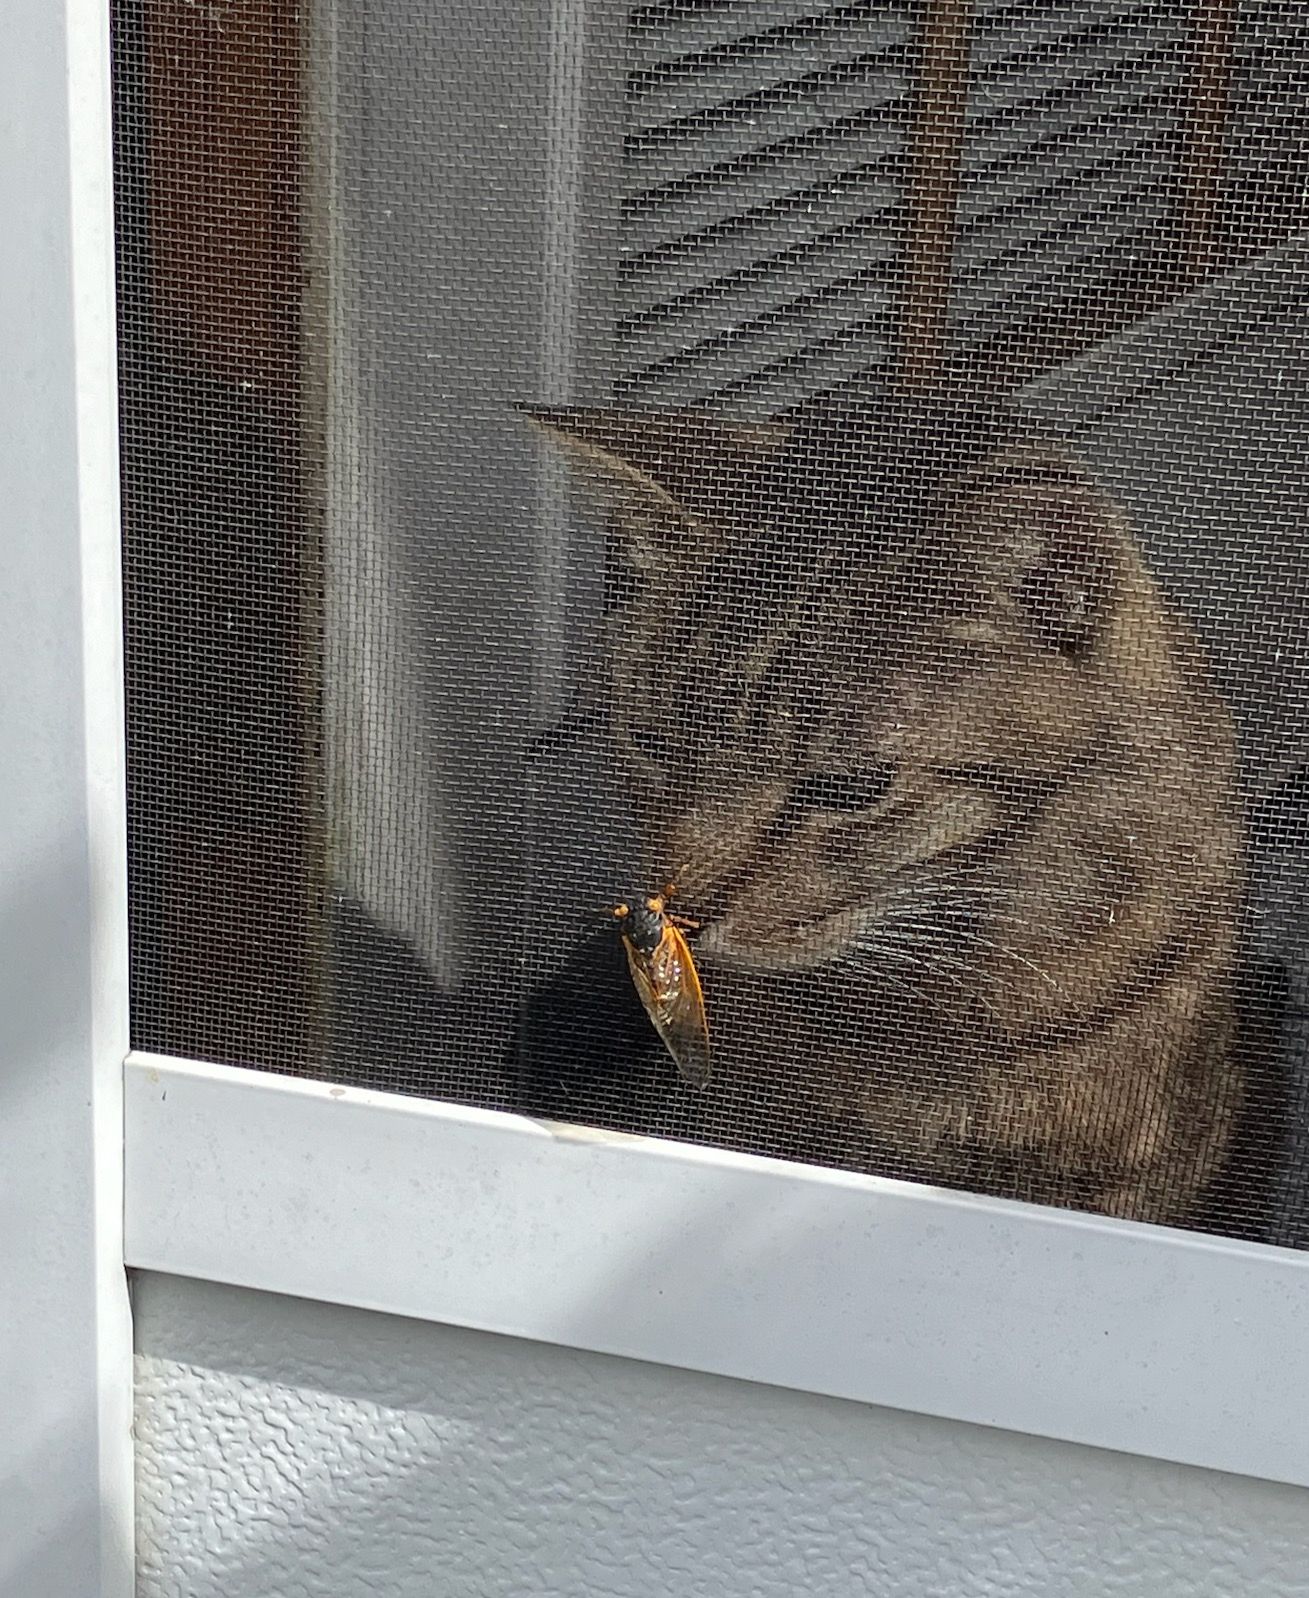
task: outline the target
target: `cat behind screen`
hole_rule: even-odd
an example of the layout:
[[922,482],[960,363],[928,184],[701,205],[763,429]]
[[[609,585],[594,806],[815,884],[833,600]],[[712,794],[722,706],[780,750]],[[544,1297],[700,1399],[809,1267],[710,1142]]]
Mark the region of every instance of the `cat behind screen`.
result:
[[1232,728],[1192,634],[1163,598],[1120,514],[1070,458],[997,420],[934,409],[830,412],[806,423],[735,425],[707,415],[541,410],[535,419],[608,489],[614,509],[611,597],[589,697],[622,788],[634,797],[646,883],[677,876],[679,911],[704,925],[696,941],[714,1045],[716,1113],[766,1102],[802,1158],[1166,1224],[1185,1220],[1225,1154],[1244,1088],[1234,1041],[1232,985],[1243,865]]

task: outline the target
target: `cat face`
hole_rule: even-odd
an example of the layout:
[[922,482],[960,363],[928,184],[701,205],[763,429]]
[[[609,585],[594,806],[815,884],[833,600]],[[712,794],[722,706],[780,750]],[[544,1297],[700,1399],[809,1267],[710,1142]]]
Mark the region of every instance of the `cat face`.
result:
[[[980,460],[938,469],[872,442],[815,471],[814,448],[781,427],[735,428],[710,419],[570,412],[540,418],[614,495],[616,584],[605,636],[602,703],[620,779],[634,800],[651,882],[677,879],[680,910],[705,922],[696,955],[710,965],[767,972],[861,963],[893,967],[906,950],[958,962],[960,928],[972,929],[971,972],[994,1006],[1049,1009],[1056,956],[1111,931],[1100,958],[1110,982],[1156,933],[1160,902],[1170,893],[1193,905],[1231,880],[1232,828],[1214,817],[1227,795],[1211,778],[1230,738],[1185,631],[1170,618],[1115,510],[1067,459],[1038,447],[1001,447]],[[1009,924],[1006,962],[978,959],[981,931]]]

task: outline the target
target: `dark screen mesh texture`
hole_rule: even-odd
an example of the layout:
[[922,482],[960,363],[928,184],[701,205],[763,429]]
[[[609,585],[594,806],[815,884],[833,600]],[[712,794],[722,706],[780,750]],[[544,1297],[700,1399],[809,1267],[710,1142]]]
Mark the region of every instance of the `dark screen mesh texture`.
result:
[[134,1038],[138,1047],[1301,1246],[1309,1241],[1309,615],[1307,611],[1309,32],[1303,8],[1278,1],[686,0],[631,6],[116,0],[114,17]]

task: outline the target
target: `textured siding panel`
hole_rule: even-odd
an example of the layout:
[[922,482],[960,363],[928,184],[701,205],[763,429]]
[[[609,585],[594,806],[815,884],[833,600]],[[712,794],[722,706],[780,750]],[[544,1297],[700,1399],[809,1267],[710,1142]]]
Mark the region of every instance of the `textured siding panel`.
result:
[[167,1278],[145,1277],[138,1290],[139,1598],[652,1598],[868,1598],[1278,1598],[1301,1590],[1309,1559],[1309,1494],[1285,1487],[541,1345]]

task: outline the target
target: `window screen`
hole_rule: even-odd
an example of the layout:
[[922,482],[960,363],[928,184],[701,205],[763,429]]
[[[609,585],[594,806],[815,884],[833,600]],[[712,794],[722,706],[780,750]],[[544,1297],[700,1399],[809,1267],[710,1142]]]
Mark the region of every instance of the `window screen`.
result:
[[1309,1234],[1309,1057],[1305,1037],[1309,727],[1306,525],[1306,36],[1301,8],[1274,2],[1068,3],[558,0],[554,5],[118,1],[114,5],[134,1035],[140,1047],[1297,1245]]

